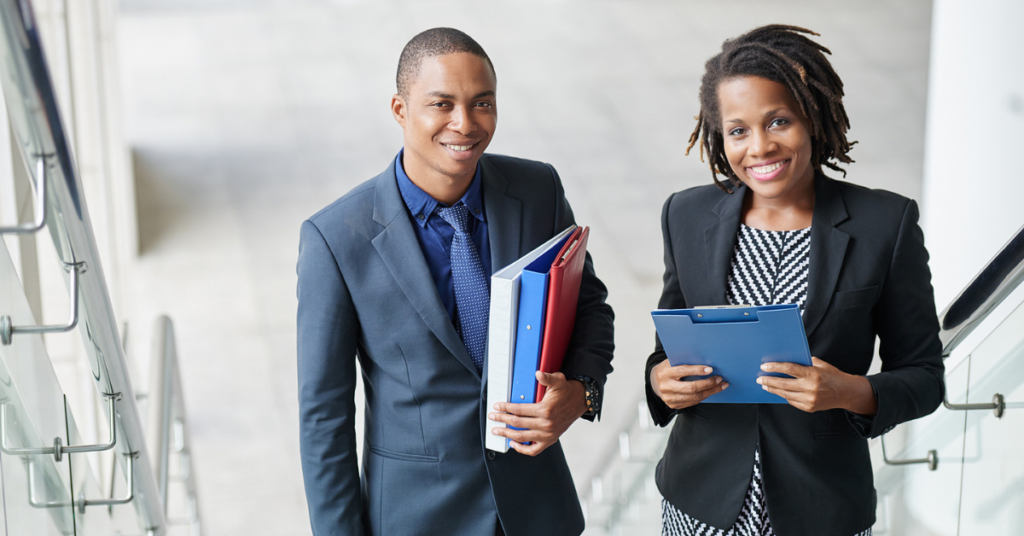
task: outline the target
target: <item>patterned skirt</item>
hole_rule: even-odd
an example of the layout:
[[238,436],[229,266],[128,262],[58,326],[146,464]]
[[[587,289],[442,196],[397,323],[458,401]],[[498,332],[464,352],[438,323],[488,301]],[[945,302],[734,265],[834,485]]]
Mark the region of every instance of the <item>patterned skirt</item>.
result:
[[[759,449],[755,452],[753,476],[745,497],[739,516],[733,526],[727,530],[720,530],[705,524],[680,511],[664,498],[662,502],[662,536],[774,536],[769,517],[764,492]],[[870,528],[853,536],[873,536]]]

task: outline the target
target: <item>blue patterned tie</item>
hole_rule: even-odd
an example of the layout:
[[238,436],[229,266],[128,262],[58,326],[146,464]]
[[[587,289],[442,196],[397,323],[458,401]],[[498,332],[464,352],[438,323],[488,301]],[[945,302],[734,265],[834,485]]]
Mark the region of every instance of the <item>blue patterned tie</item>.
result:
[[478,370],[482,370],[486,347],[489,312],[489,294],[486,274],[477,249],[468,231],[468,209],[464,203],[460,202],[452,207],[437,209],[437,214],[456,229],[450,252],[456,304],[460,325],[460,336]]

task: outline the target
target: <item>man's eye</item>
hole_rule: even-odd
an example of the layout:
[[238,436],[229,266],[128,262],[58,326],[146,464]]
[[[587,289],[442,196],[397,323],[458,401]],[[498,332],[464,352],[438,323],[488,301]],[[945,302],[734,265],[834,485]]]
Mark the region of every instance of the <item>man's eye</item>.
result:
[[492,103],[488,102],[479,102],[475,104],[477,105],[476,106],[489,108],[492,107]]
[[431,103],[432,108],[433,107],[440,108],[447,107],[449,103],[441,102]]

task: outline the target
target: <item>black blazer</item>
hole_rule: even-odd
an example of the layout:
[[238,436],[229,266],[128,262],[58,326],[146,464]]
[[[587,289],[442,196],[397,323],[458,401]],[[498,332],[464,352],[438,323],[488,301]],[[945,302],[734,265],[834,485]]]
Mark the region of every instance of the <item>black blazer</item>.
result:
[[[816,198],[812,224],[808,294],[803,319],[812,354],[851,374],[866,375],[872,360],[876,335],[880,340],[881,373],[868,377],[878,401],[878,413],[868,420],[838,409],[808,414],[789,405],[701,404],[675,412],[652,392],[649,371],[667,357],[659,340],[646,365],[647,402],[656,423],[664,427],[678,415],[656,477],[660,492],[678,509],[703,522],[725,530],[737,520],[752,474],[755,447],[760,442],[766,499],[773,529],[779,535],[851,536],[874,525],[876,500],[867,438],[879,436],[900,423],[929,414],[940,405],[944,391],[941,346],[926,251],[915,202],[895,194],[836,181],[819,174],[815,179]],[[747,188],[741,185],[730,195],[709,184],[673,194],[665,204],[662,217],[666,268],[660,309],[726,304],[726,286]]]

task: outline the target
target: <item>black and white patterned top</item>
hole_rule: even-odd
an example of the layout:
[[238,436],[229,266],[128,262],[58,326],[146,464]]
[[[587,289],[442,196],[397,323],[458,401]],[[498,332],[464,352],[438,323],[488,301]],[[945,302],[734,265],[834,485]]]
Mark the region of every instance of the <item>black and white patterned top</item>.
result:
[[[741,224],[727,285],[727,300],[732,305],[763,305],[796,303],[803,310],[807,295],[811,232],[811,227],[789,231],[768,231],[756,229]],[[753,473],[738,519],[729,530],[717,529],[691,517],[678,509],[666,500],[662,501],[662,536],[774,536],[768,513],[763,484],[759,446],[755,452]],[[872,532],[870,528],[854,536],[871,536]]]

